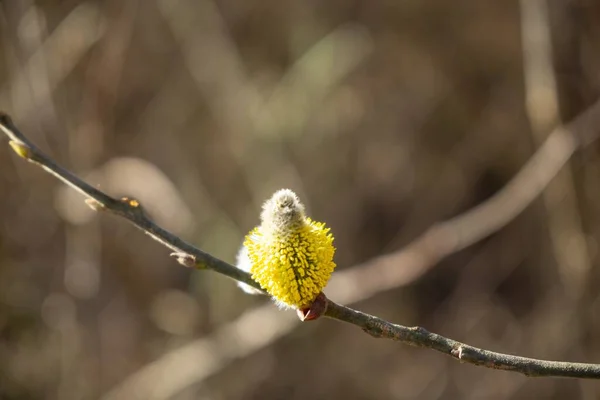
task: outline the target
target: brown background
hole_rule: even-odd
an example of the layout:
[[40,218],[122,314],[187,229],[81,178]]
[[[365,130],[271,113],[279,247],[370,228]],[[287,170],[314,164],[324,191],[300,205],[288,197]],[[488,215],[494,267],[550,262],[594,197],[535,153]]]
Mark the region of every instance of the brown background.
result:
[[[11,114],[20,128],[55,160],[113,195],[135,195],[161,225],[231,263],[244,234],[257,223],[261,202],[279,187],[291,187],[303,198],[312,217],[327,222],[336,236],[338,270],[402,248],[434,223],[455,216],[491,196],[519,171],[557,120],[569,120],[596,99],[599,92],[600,4],[590,0],[548,2],[560,112],[536,127],[527,108],[524,55],[533,50],[522,45],[525,20],[518,1],[288,1],[260,0],[52,1],[8,0],[0,1],[0,107]],[[174,263],[166,250],[124,221],[87,210],[81,199],[41,170],[18,159],[7,146],[0,146],[0,399],[96,399],[149,363],[216,331],[266,300],[243,295],[230,280],[209,272],[192,272]],[[578,153],[544,200],[539,199],[501,231],[448,258],[408,285],[383,292],[352,306],[398,323],[417,326],[487,349],[539,358],[600,363],[598,239],[600,234],[600,163],[596,146]],[[297,326],[288,334],[233,360],[217,351],[218,365],[206,357],[159,374],[164,380],[196,368],[215,368],[207,377],[176,389],[172,399],[461,399],[598,398],[600,392],[595,382],[561,379],[528,379],[520,375],[463,365],[438,353],[371,338],[352,326],[326,320]],[[261,337],[270,326],[254,325],[239,337]],[[141,383],[146,389],[162,381]]]

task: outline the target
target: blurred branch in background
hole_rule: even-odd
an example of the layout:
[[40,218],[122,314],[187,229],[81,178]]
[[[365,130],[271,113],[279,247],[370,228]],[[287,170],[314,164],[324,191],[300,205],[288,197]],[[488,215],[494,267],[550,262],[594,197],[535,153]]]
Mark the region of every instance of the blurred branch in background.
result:
[[[486,202],[463,214],[434,227],[399,253],[381,257],[363,266],[352,269],[340,278],[336,277],[330,288],[340,301],[353,302],[406,282],[407,276],[413,280],[442,258],[468,246],[494,232],[511,220],[526,207],[546,186],[580,145],[585,144],[597,137],[598,131],[591,128],[600,122],[600,101],[568,125],[555,129],[532,158],[506,187]],[[412,345],[434,349],[462,361],[486,367],[520,372],[530,376],[562,376],[600,378],[600,365],[537,360],[491,352],[475,348],[429,332],[419,327],[410,328],[394,324],[329,301],[325,315],[360,327],[373,336],[393,339]],[[217,259],[190,245],[149,221],[136,199],[126,199],[116,200],[85,183],[47,157],[20,133],[7,115],[0,117],[0,127],[11,140],[11,147],[23,158],[37,164],[87,197],[89,205],[99,210],[107,210],[127,219],[158,241],[172,250],[181,251],[193,257],[200,268],[208,268],[257,287],[248,275],[221,260]],[[283,324],[266,336],[274,338],[282,334],[290,325]],[[397,274],[395,266],[401,266],[405,273]],[[179,390],[183,388],[176,385],[168,385]],[[247,347],[239,355],[249,352]],[[260,342],[249,349],[260,347]],[[351,273],[357,278],[350,281]],[[233,358],[230,353],[226,358]]]
[[[559,101],[556,78],[552,61],[552,42],[551,38],[548,5],[546,0],[520,0],[523,32],[523,52],[526,95],[526,109],[531,126],[534,140],[537,145],[543,143],[553,126],[560,124]],[[575,306],[584,292],[585,283],[589,277],[591,265],[577,201],[577,197],[571,166],[567,162],[564,167],[548,185],[544,192],[543,197],[548,215],[548,227],[557,264],[564,284]]]
[[193,385],[201,384],[204,380],[223,369],[232,361],[249,356],[293,331],[300,324],[298,319],[293,312],[283,312],[269,303],[245,312],[234,321],[222,325],[208,336],[198,339],[165,354],[154,361],[142,367],[102,397],[105,400],[140,399],[150,399],[154,400],[169,399]]
[[[600,120],[600,101],[568,125],[556,128],[516,176],[500,191],[488,200],[468,211],[447,221],[434,226],[399,252],[386,255],[370,261],[360,268],[339,272],[328,287],[340,301],[346,303],[360,300],[381,291],[403,285],[416,279],[443,258],[477,242],[500,229],[526,208],[544,189],[548,183],[560,170],[579,146],[589,143],[594,135],[599,133],[592,129]],[[399,265],[403,268],[393,268]]]
[[[201,93],[205,95],[211,109],[229,135],[228,141],[250,185],[256,206],[273,191],[273,182],[286,181],[290,186],[302,187],[302,181],[295,168],[286,157],[284,143],[296,139],[303,133],[310,116],[337,87],[370,53],[372,44],[369,35],[363,27],[350,24],[340,26],[325,36],[300,56],[273,87],[262,87],[250,79],[238,50],[228,31],[216,4],[211,0],[200,2],[185,0],[178,1],[158,0],[157,4],[171,30],[176,37],[187,68]],[[255,159],[256,150],[265,146],[269,148],[259,160]],[[206,54],[210,54],[210,59],[206,60]],[[264,171],[271,171],[266,177]]]
[[[561,344],[550,338],[541,338],[559,354],[565,354],[584,333],[586,328],[579,323],[585,313],[583,305],[586,301],[586,287],[592,274],[592,264],[585,231],[582,222],[582,215],[571,162],[567,162],[564,166],[549,183],[543,194],[547,226],[555,267],[549,264],[546,268],[557,269],[561,287],[564,287],[563,306],[569,318],[568,323],[554,313],[542,313],[537,321],[545,326],[554,326],[555,334],[565,339]],[[528,117],[535,146],[542,144],[553,127],[562,123],[557,77],[553,60],[553,46],[550,17],[550,2],[546,0],[520,0],[525,94],[525,109]],[[561,13],[568,13],[564,6],[556,4]]]
[[105,25],[104,18],[99,9],[90,3],[83,3],[74,9],[47,38],[41,39],[43,28],[35,8],[31,8],[28,22],[29,26],[25,27],[23,32],[31,39],[32,34],[40,37],[35,41],[39,43],[34,48],[33,54],[23,67],[15,68],[17,72],[7,85],[0,90],[0,109],[6,109],[9,99],[15,118],[24,119],[30,117],[32,112],[39,111],[40,107],[49,107],[51,103],[51,95],[89,50],[103,36]]

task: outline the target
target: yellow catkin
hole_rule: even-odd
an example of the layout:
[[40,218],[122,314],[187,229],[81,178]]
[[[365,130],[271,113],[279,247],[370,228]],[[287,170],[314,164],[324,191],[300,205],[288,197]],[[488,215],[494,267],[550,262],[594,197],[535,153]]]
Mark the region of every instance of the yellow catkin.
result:
[[250,269],[251,277],[282,306],[299,309],[310,306],[317,296],[327,284],[335,266],[333,259],[335,249],[333,245],[334,238],[325,224],[314,221],[304,215],[304,208],[294,193],[286,188],[275,193],[271,199],[266,202],[261,216],[262,222],[247,235],[244,242],[251,265]]

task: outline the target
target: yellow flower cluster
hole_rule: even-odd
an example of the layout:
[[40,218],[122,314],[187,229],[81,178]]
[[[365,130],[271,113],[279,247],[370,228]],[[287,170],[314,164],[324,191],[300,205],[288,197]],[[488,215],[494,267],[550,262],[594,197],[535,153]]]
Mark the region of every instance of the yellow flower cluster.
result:
[[251,263],[250,272],[252,276],[280,305],[300,309],[310,306],[317,296],[326,285],[335,267],[333,259],[334,252],[333,237],[323,223],[316,222],[304,216],[303,207],[293,192],[284,190],[276,193],[273,198],[274,204],[266,203],[263,215],[263,223],[248,234],[244,242]]

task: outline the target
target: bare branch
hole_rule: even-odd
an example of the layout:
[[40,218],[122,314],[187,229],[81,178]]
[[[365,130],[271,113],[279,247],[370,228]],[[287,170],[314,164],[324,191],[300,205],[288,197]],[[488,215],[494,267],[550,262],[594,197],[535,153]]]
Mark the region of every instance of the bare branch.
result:
[[463,362],[494,369],[518,372],[530,377],[555,376],[600,379],[600,364],[577,363],[541,360],[499,353],[481,349],[432,333],[421,327],[408,327],[391,323],[380,318],[329,301],[328,308],[325,315],[329,317],[361,327],[365,332],[374,337],[390,339],[414,346],[428,348],[441,352]]
[[128,198],[116,199],[93,187],[82,180],[66,169],[60,166],[47,156],[25,137],[13,123],[8,115],[0,112],[0,128],[10,139],[10,145],[17,154],[32,163],[36,164],[86,197],[86,202],[92,209],[108,211],[126,219],[157,241],[175,252],[174,255],[179,259],[182,253],[195,258],[196,267],[210,269],[239,281],[260,289],[259,285],[246,273],[223,261],[197,248],[159,226],[150,220],[137,200]]
[[[458,234],[430,259],[432,263],[456,250],[463,248],[499,229],[526,207],[544,188],[547,183],[560,169],[579,146],[596,139],[598,132],[593,127],[600,121],[600,101],[568,126],[555,129],[546,141],[519,174],[501,191],[489,200],[470,211],[438,226],[434,232],[451,231]],[[556,376],[600,379],[600,365],[539,360],[492,352],[476,348],[430,332],[420,327],[407,327],[395,324],[336,303],[329,301],[325,316],[358,326],[372,336],[396,340],[415,346],[428,348],[439,351],[461,361],[484,367],[519,372],[529,376]],[[88,198],[87,203],[97,210],[105,210],[127,219],[154,239],[175,252],[175,256],[185,265],[193,265],[201,269],[210,269],[236,280],[258,287],[248,274],[223,261],[204,252],[155,224],[150,220],[137,200],[128,198],[115,199],[84,182],[69,171],[61,167],[43,153],[22,134],[7,115],[0,113],[0,129],[10,138],[12,147],[18,155],[38,165]],[[432,244],[426,236],[416,243]]]

